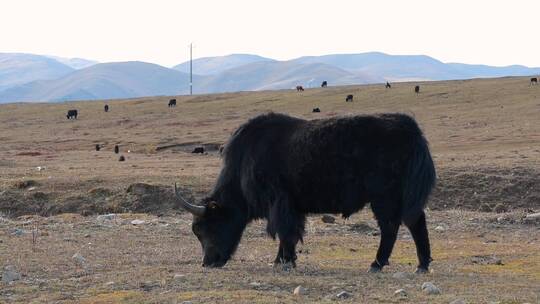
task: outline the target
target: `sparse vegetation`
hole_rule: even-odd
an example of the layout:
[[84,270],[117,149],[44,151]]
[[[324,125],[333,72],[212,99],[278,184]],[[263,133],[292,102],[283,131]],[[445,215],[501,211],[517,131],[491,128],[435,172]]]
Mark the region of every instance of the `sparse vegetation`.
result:
[[[391,91],[380,85],[316,88],[298,94],[295,90],[191,96],[175,96],[178,105],[173,111],[167,108],[168,97],[106,101],[115,110],[103,115],[103,102],[79,102],[67,104],[14,104],[0,105],[0,266],[12,265],[22,276],[20,280],[0,285],[0,302],[117,303],[179,303],[190,300],[194,303],[297,303],[300,299],[292,294],[299,284],[307,290],[301,301],[331,303],[342,290],[350,293],[350,298],[338,301],[349,303],[407,302],[412,303],[449,303],[458,298],[470,303],[538,303],[540,282],[539,221],[523,219],[540,209],[540,123],[540,89],[525,77],[463,81],[421,83],[422,92],[415,96],[412,83],[393,83]],[[380,274],[367,274],[367,269],[375,254],[379,239],[370,211],[364,211],[347,220],[336,217],[334,223],[324,223],[319,216],[307,219],[305,243],[299,247],[299,267],[290,271],[275,269],[269,264],[274,258],[278,243],[265,236],[265,221],[258,221],[250,225],[233,260],[223,269],[211,270],[202,268],[200,246],[190,229],[191,216],[178,210],[172,192],[173,182],[178,182],[184,194],[201,198],[211,186],[220,168],[218,148],[240,124],[250,117],[269,110],[288,113],[310,119],[340,115],[397,111],[414,114],[430,142],[438,172],[439,183],[430,203],[428,219],[433,251],[433,272],[423,276],[392,276],[397,272],[413,272],[416,261],[414,244],[405,228],[401,230],[389,266]],[[441,289],[439,295],[427,295],[420,289],[424,282],[431,282]],[[64,114],[68,108],[78,108],[82,115],[75,121],[67,121]],[[112,147],[119,144],[128,161],[120,163]],[[77,267],[71,258],[76,252],[85,258],[85,268]],[[190,154],[194,146],[204,146],[206,154]],[[404,289],[407,297],[394,297],[394,291]],[[346,103],[343,97],[354,93],[354,102]],[[115,216],[96,218],[96,214],[121,213]],[[313,108],[322,106],[324,112],[312,113]],[[96,143],[103,148],[95,152]]]

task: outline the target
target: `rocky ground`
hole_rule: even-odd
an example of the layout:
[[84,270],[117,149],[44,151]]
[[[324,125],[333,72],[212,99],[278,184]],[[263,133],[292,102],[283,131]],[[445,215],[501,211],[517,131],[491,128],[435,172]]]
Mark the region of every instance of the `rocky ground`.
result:
[[[528,78],[510,78],[422,83],[422,93],[412,94],[413,83],[394,84],[389,91],[378,85],[309,89],[304,92],[278,91],[190,96],[177,96],[178,107],[167,108],[168,96],[106,102],[112,107],[109,113],[103,113],[103,102],[80,102],[60,104],[0,104],[0,272],[0,303],[313,303],[540,303],[540,223],[537,215],[540,209],[540,87],[528,85]],[[305,243],[298,247],[299,260],[297,269],[276,269],[269,264],[275,256],[278,244],[265,235],[265,222],[255,222],[250,225],[233,260],[222,269],[202,269],[200,245],[190,230],[191,216],[179,210],[171,189],[177,181],[183,195],[197,200],[210,190],[221,166],[218,148],[238,126],[249,118],[271,110],[309,119],[379,112],[404,112],[415,116],[428,138],[437,169],[438,183],[429,203],[428,220],[434,259],[431,273],[424,275],[412,275],[417,260],[414,245],[407,230],[402,229],[390,265],[380,274],[365,273],[378,247],[379,235],[369,209],[347,219],[317,215],[309,218]],[[80,114],[76,121],[65,121],[65,110],[77,107]],[[346,94],[355,94],[354,103],[342,102]],[[205,147],[205,154],[192,154],[193,147]],[[313,107],[321,107],[321,113],[311,113]],[[118,154],[113,153],[115,144],[121,148]]]

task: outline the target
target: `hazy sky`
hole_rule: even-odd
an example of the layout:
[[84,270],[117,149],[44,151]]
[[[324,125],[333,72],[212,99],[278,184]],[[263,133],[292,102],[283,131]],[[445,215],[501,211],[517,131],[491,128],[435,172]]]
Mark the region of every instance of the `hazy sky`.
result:
[[267,1],[247,0],[210,1],[206,0],[179,1],[155,0],[148,1],[100,0],[34,0],[1,0],[0,5],[0,52],[22,52],[94,59],[102,62],[113,61],[140,60],[170,66],[189,59],[188,44],[194,42],[194,57],[222,55],[233,53],[251,53],[278,59],[290,59],[305,55],[378,51],[394,54],[426,54],[446,62],[480,63],[495,65],[521,64],[540,67],[540,0],[490,1],[475,0],[461,1],[415,0],[411,1],[329,0],[322,1],[276,0]]

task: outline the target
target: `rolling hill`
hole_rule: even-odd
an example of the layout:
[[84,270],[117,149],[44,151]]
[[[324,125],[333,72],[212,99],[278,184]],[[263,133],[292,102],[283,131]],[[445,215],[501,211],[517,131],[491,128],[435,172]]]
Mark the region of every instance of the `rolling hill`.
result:
[[11,87],[39,80],[55,79],[66,75],[74,71],[74,69],[51,58],[45,56],[19,53],[0,53],[0,91],[4,90]]
[[325,63],[355,73],[360,72],[393,81],[430,80],[447,80],[464,79],[484,77],[519,76],[525,76],[540,73],[540,68],[530,68],[523,66],[518,66],[498,67],[482,65],[475,65],[455,63],[444,63],[431,57],[423,55],[390,55],[378,52],[367,52],[369,53],[351,54],[342,54],[318,56],[310,56],[302,57],[292,60],[293,62],[306,63]]
[[[231,54],[231,55],[212,57],[204,57],[193,60],[193,73],[200,75],[216,75],[227,70],[251,63],[273,61],[273,59],[262,57],[257,55],[245,54]],[[173,66],[173,69],[183,72],[188,73],[190,72],[190,62],[189,61]]]
[[80,69],[88,67],[99,63],[99,62],[82,58],[68,58],[53,56],[47,56],[54,59],[61,63],[62,63],[74,69]]
[[125,98],[158,95],[165,95],[184,94],[188,92],[189,75],[184,73],[153,64],[140,62],[120,62],[116,63],[106,63],[94,65],[90,67],[76,71],[58,79],[45,81],[37,81],[9,89],[0,94],[0,102],[13,101],[56,101]]
[[265,61],[248,64],[227,70],[215,76],[208,78],[201,83],[202,90],[209,93],[222,92],[244,91],[248,90],[253,91],[279,89],[288,89],[300,84],[306,87],[318,87],[323,80],[327,80],[331,85],[338,84],[342,85],[353,84],[361,84],[383,82],[382,78],[374,77],[361,73],[352,73],[328,64],[318,63],[298,63],[290,61]]

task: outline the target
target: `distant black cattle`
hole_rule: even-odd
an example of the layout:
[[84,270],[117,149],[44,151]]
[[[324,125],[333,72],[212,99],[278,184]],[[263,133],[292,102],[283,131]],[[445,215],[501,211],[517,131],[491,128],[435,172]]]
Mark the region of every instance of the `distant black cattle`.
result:
[[387,81],[385,87],[387,88],[391,88],[391,84],[388,82]]
[[535,77],[534,77],[530,79],[530,83],[533,84],[538,84],[538,79]]
[[204,151],[204,147],[195,147],[192,152],[193,153],[198,153],[203,154],[205,150]]
[[114,150],[114,151],[117,155],[119,152],[119,146],[117,145],[115,145]]
[[417,92],[417,95],[420,91],[420,86],[416,85],[418,86],[415,86],[414,90],[416,94]]
[[67,119],[77,119],[78,113],[78,111],[74,109],[72,110],[68,110],[67,115]]
[[107,112],[109,111],[109,105],[105,105],[104,107],[104,111]]
[[296,90],[299,91],[304,91],[304,88],[303,87],[299,85],[300,86],[296,86]]
[[314,113],[319,113],[322,111],[318,108],[319,107],[315,108],[311,111]]
[[327,87],[327,81],[323,81],[321,85],[321,87]]
[[353,96],[354,95],[351,94],[347,95],[347,96],[345,101],[348,102],[352,102],[353,100]]
[[170,100],[169,101],[168,106],[171,107],[177,106],[176,105],[176,99],[172,99]]
[[122,162],[126,160],[124,156],[122,154],[119,158],[119,161]]
[[95,145],[95,150],[98,151],[100,151],[100,145],[98,144]]

